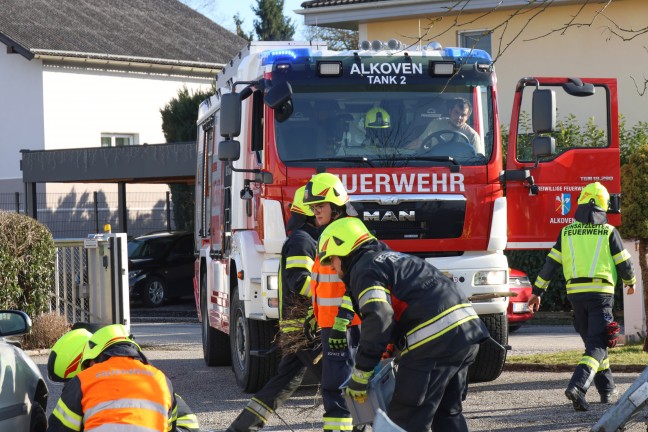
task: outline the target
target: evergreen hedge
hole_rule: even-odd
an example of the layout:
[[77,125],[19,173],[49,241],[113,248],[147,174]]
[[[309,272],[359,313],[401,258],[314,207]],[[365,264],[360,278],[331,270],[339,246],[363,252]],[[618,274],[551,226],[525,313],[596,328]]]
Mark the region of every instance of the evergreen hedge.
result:
[[0,211],[0,309],[17,309],[25,311],[30,317],[35,317],[49,309],[49,294],[55,272],[55,246],[51,233],[47,227],[30,217],[16,213]]

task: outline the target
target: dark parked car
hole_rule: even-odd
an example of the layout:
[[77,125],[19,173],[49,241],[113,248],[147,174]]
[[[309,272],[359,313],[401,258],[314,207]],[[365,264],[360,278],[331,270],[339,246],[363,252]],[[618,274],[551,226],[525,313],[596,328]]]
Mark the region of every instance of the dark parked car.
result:
[[131,297],[139,297],[144,304],[149,307],[156,307],[162,305],[165,299],[169,299],[193,295],[194,257],[194,246],[193,233],[181,231],[165,231],[147,234],[128,241],[129,273],[129,285]]
[[523,323],[529,320],[533,317],[533,312],[530,311],[527,304],[532,292],[532,286],[527,274],[519,270],[514,269],[510,269],[509,278],[509,289],[517,293],[517,297],[511,297],[508,308],[507,314],[509,326],[509,331],[513,332],[521,327]]
[[0,310],[0,431],[27,432],[45,432],[47,428],[47,420],[45,412],[47,406],[48,390],[45,382],[38,368],[32,360],[21,348],[20,343],[9,340],[5,337],[21,335],[29,332],[31,328],[31,321],[27,314],[21,311],[11,310]]

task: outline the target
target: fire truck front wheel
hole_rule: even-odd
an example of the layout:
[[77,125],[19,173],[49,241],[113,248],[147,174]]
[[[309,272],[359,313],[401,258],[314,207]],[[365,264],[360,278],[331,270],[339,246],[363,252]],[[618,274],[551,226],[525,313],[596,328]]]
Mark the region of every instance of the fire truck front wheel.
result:
[[484,322],[490,334],[491,338],[481,344],[479,350],[476,360],[470,367],[468,377],[469,382],[486,382],[495,380],[499,377],[503,369],[507,355],[508,337],[508,323],[506,314],[491,314],[479,316]]
[[202,342],[204,358],[206,365],[210,367],[217,366],[231,366],[230,341],[228,335],[212,327],[209,321],[209,314],[207,298],[208,294],[206,280],[206,274],[202,273],[200,281],[200,310],[201,314]]
[[275,331],[274,322],[249,319],[245,318],[245,307],[244,302],[240,300],[236,290],[232,290],[230,313],[230,337],[232,361],[232,366],[238,386],[245,392],[254,393],[260,389],[276,371],[277,353],[271,352],[266,355],[252,355],[252,351],[257,352],[268,352],[271,346]]

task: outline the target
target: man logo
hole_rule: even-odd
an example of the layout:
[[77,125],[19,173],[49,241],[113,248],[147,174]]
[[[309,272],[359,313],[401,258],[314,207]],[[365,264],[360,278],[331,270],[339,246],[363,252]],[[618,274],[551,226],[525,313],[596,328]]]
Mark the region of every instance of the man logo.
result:
[[363,220],[369,222],[415,222],[415,211],[399,211],[397,216],[395,212],[390,211],[386,211],[382,212],[378,211],[363,211]]

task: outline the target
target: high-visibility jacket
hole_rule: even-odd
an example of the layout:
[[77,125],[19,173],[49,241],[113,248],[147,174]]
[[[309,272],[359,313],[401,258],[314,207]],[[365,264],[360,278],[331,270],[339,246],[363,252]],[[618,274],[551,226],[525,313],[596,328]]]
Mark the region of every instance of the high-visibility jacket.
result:
[[[318,323],[321,328],[332,328],[338,312],[338,308],[342,305],[346,287],[333,268],[329,266],[325,266],[320,263],[319,257],[317,257],[313,266],[311,277],[311,292],[313,299],[313,304],[314,314]],[[350,325],[358,325],[361,321],[356,313],[354,315]]]
[[66,385],[50,418],[48,432],[67,431],[109,431],[126,432],[145,430],[165,432],[173,430],[176,425],[177,407],[171,383],[159,369],[130,357],[112,357],[81,372]]
[[588,292],[613,295],[617,279],[617,274],[620,274],[625,285],[634,285],[636,281],[633,271],[629,253],[624,249],[620,236],[613,226],[606,223],[600,224],[582,223],[577,221],[563,228],[556,243],[549,253],[544,266],[535,282],[533,292],[537,295],[541,295],[546,289],[556,268],[561,266],[567,283],[566,287],[568,295]]
[[401,350],[401,355],[413,358],[447,357],[488,338],[488,331],[467,298],[454,283],[431,264],[418,257],[393,251],[381,242],[371,241],[359,246],[352,256],[343,258],[344,265],[348,270],[344,277],[354,308],[362,316],[361,334],[355,361],[357,369],[370,372],[379,361],[388,343],[395,341]]

